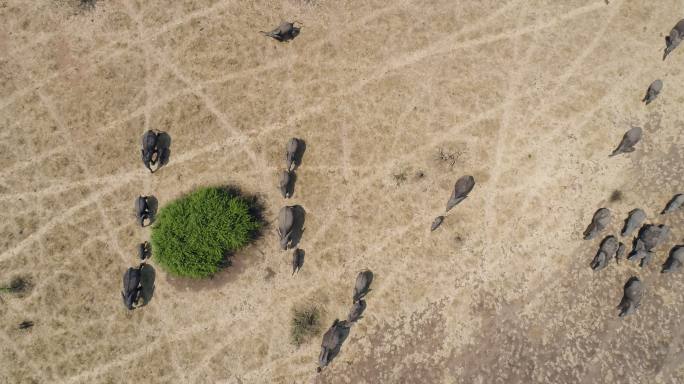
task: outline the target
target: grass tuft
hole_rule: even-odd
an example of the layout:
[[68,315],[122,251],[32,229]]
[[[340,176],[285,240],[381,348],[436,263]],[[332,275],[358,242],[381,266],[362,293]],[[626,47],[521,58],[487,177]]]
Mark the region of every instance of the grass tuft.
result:
[[291,325],[291,340],[292,344],[299,346],[307,340],[319,333],[320,329],[320,313],[317,307],[313,306],[309,306],[309,307],[294,309]]

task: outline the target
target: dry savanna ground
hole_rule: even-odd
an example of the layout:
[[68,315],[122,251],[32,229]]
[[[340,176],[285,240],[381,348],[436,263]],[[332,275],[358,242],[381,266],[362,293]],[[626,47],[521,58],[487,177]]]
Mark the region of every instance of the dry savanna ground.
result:
[[[681,383],[684,379],[684,274],[658,274],[669,248],[684,241],[684,213],[657,215],[669,198],[684,189],[683,47],[661,61],[665,35],[684,14],[682,2],[635,0],[378,1],[98,0],[93,9],[79,7],[79,0],[0,1],[0,283],[18,275],[29,276],[34,287],[22,297],[0,295],[0,382],[5,383],[560,383]],[[307,251],[304,268],[292,278],[289,252],[280,252],[272,224],[263,238],[236,256],[236,265],[207,282],[197,283],[171,278],[158,268],[155,295],[148,306],[129,312],[121,305],[121,273],[136,262],[136,245],[150,234],[136,225],[132,207],[137,194],[154,194],[162,205],[202,185],[232,184],[261,197],[271,224],[284,204],[300,204],[308,212],[301,247]],[[607,233],[617,234],[628,211],[641,206],[650,222],[670,224],[673,234],[646,269],[625,261],[595,273],[588,267],[601,239],[583,241],[580,236],[597,207],[609,207],[615,216]],[[355,324],[338,357],[320,375],[315,373],[321,334],[297,348],[288,341],[292,308],[311,303],[321,308],[324,327],[348,312],[355,275],[366,267],[376,273],[364,318]],[[143,168],[139,153],[140,135],[149,128],[168,131],[173,139],[170,164],[152,176]],[[284,167],[284,144],[293,135],[308,142],[293,199],[286,203],[277,190],[277,172]],[[456,178],[472,173],[477,183],[469,198],[451,211],[440,229],[430,234],[431,220],[442,212]],[[629,276],[640,276],[647,289],[637,314],[620,320],[615,309]],[[258,34],[285,19],[302,21],[302,33],[292,42],[282,44]],[[643,126],[644,136],[634,153],[607,158],[631,125]],[[648,85],[658,77],[664,81],[663,93],[649,107],[640,103]],[[36,324],[26,331],[16,327],[24,319]]]

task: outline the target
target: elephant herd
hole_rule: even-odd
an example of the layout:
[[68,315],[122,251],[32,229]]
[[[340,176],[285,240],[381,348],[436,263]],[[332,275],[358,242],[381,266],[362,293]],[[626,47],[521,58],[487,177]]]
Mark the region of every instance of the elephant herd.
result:
[[[305,251],[296,247],[301,237],[304,230],[305,212],[304,208],[299,205],[285,206],[279,211],[277,232],[279,236],[279,242],[281,250],[294,249],[292,260],[293,275],[301,269],[304,263]],[[279,184],[280,191],[283,198],[288,199],[293,196],[295,183],[297,178],[296,174],[296,170],[301,164],[306,145],[304,140],[297,138],[292,138],[286,143],[285,158],[285,169],[280,173]]]
[[374,274],[369,270],[365,270],[358,273],[355,283],[352,298],[352,306],[346,320],[335,319],[333,323],[328,330],[324,333],[321,344],[321,351],[319,355],[318,366],[317,371],[319,372],[329,364],[337,355],[350,332],[352,325],[360,319],[366,308],[366,303],[364,298],[370,290],[370,286],[373,280]]
[[[154,291],[155,270],[147,262],[152,255],[151,245],[147,240],[138,245],[138,257],[140,261],[139,266],[127,268],[123,276],[123,288],[121,294],[124,305],[129,311],[137,307],[148,303]],[[171,137],[168,133],[156,130],[148,130],[142,135],[141,146],[141,154],[143,165],[152,173],[158,170],[169,162],[170,156]],[[157,199],[153,196],[140,195],[135,200],[135,217],[141,227],[149,226],[154,222],[158,204]]]
[[[643,209],[635,208],[628,213],[620,234],[623,237],[630,237],[638,228],[638,233],[632,240],[632,248],[626,258],[630,261],[639,262],[642,268],[651,262],[655,253],[655,249],[666,242],[670,235],[670,229],[667,225],[646,223],[647,215]],[[602,239],[598,250],[590,264],[591,268],[595,271],[599,271],[607,267],[613,258],[617,262],[625,256],[627,246],[612,234]],[[618,306],[620,318],[634,313],[641,303],[644,289],[644,284],[637,276],[631,276],[623,288],[623,296]],[[613,215],[610,210],[604,207],[597,210],[594,214],[591,221],[582,236],[586,240],[593,239],[609,226]],[[637,143],[641,140],[643,131],[640,127],[634,127],[625,133],[617,148],[609,156],[633,152]],[[684,263],[684,245],[679,244],[672,247],[667,258],[660,269],[662,273],[673,272],[681,268]],[[675,25],[667,37],[663,60],[679,45],[684,34],[684,18]],[[647,105],[654,101],[663,89],[663,82],[658,79],[650,84],[642,101]],[[670,199],[660,214],[665,215],[679,210],[684,204],[684,194],[677,194]]]
[[[670,234],[670,228],[664,224],[643,224],[648,219],[645,211],[637,207],[629,212],[620,233],[621,237],[629,237],[639,228],[637,235],[632,242],[632,249],[628,256],[627,260],[640,262],[641,267],[648,265],[653,258],[655,249],[666,241]],[[591,268],[597,271],[606,267],[612,259],[620,260],[625,255],[626,247],[624,243],[617,240],[616,236],[610,235],[602,240],[597,253],[591,263]],[[590,223],[582,235],[585,240],[592,240],[610,225],[612,217],[611,211],[607,208],[600,208],[594,214]],[[684,256],[681,251],[682,245],[678,245],[671,249],[670,256],[663,265],[662,273],[671,272],[679,268]],[[677,194],[669,201],[661,212],[661,216],[672,213],[682,208],[684,204],[684,194]]]
[[[319,372],[334,359],[349,334],[352,325],[362,317],[367,305],[364,298],[369,291],[374,275],[369,269],[358,273],[354,287],[351,307],[345,320],[336,319],[323,335],[318,363]],[[627,260],[640,261],[642,268],[652,260],[656,248],[667,240],[670,229],[666,225],[644,224],[648,215],[641,209],[637,208],[629,212],[621,232],[621,237],[629,237],[639,228]],[[294,249],[292,257],[292,275],[298,272],[303,268],[305,252],[297,247],[304,229],[305,211],[300,205],[283,206],[278,213],[277,233],[281,250]],[[133,309],[142,298],[145,303],[150,300],[145,295],[145,271],[149,265],[145,262],[152,255],[148,241],[139,245],[140,265],[124,272],[122,297],[126,308]],[[166,132],[148,130],[142,137],[141,155],[144,166],[152,173],[169,162],[171,138]],[[293,197],[297,180],[296,170],[300,166],[306,145],[303,139],[293,138],[286,143],[285,168],[279,174],[278,186],[283,199],[289,199]],[[621,260],[626,252],[626,245],[612,234],[602,240],[595,256],[590,265],[596,271],[606,268],[612,259]],[[475,185],[474,176],[466,175],[456,181],[443,214],[435,218],[431,225],[431,232],[437,229],[444,223],[447,213],[468,197]],[[633,313],[640,305],[644,290],[642,281],[637,277],[631,277],[623,287],[623,296],[618,306],[620,317]],[[583,234],[583,239],[590,240],[595,238],[610,225],[612,214],[608,207],[597,210]],[[138,196],[135,206],[137,219],[141,226],[150,225],[154,220],[156,201],[153,196]],[[621,141],[609,156],[631,153],[642,137],[643,131],[641,127],[633,127],[624,134]],[[284,22],[269,32],[260,32],[280,42],[287,42],[297,37],[302,29],[293,22]],[[684,245],[678,245],[673,247],[662,269],[663,273],[676,271],[684,264]],[[684,37],[684,19],[678,22],[667,37],[663,60],[679,45]],[[650,84],[642,101],[647,105],[656,100],[663,88],[662,80],[656,80]],[[667,214],[680,209],[684,203],[684,195],[678,194],[669,201],[661,214]]]
[[[370,286],[373,280],[373,273],[369,270],[365,270],[358,273],[352,297],[352,305],[345,321],[336,319],[323,336],[318,364],[319,372],[331,362],[339,352],[350,331],[353,324],[360,319],[366,308],[366,302],[363,298],[370,290]],[[285,206],[281,208],[278,214],[278,223],[276,231],[279,237],[279,246],[281,250],[294,249],[292,257],[292,275],[298,272],[304,264],[305,251],[297,247],[304,229],[305,210],[299,205]],[[296,177],[295,171],[301,164],[306,145],[304,140],[297,138],[291,138],[287,143],[285,149],[285,169],[280,173],[279,186],[282,197],[288,199],[293,196]],[[458,183],[458,189],[457,198],[462,200],[472,188],[472,185],[465,187]],[[451,207],[456,204],[450,200]]]

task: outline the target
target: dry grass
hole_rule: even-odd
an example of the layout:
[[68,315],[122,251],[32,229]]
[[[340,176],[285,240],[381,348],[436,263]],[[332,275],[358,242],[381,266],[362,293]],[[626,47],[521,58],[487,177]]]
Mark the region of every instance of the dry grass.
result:
[[[684,190],[684,137],[681,133],[684,46],[662,61],[663,38],[683,12],[680,1],[522,0],[348,1],[106,0],[85,12],[77,0],[45,1],[2,0],[0,10],[0,282],[9,282],[14,275],[30,276],[34,288],[22,297],[3,294],[0,315],[0,383],[118,383],[133,379],[147,383],[470,383],[500,381],[511,383],[684,383],[681,355],[684,279],[658,274],[669,249],[659,248],[652,264],[643,270],[626,261],[595,274],[588,266],[601,240],[582,242],[581,234],[596,208],[608,206],[615,216],[605,235],[617,233],[627,212],[639,206],[653,222],[672,226],[670,246],[684,238],[683,214],[657,215],[671,196]],[[299,274],[291,276],[290,252],[281,252],[272,226],[261,239],[234,256],[232,267],[202,283],[175,279],[157,268],[155,296],[144,309],[125,311],[119,295],[123,270],[137,263],[136,246],[149,238],[149,230],[137,227],[132,210],[137,195],[155,195],[161,206],[203,185],[238,185],[264,202],[264,219],[273,224],[284,201],[277,188],[277,173],[284,168],[284,145],[290,137],[300,137],[308,143],[291,205],[300,204],[307,213],[301,248],[306,250],[306,262]],[[316,336],[295,347],[290,341],[292,307],[301,302],[315,302],[324,325],[348,313],[355,274],[366,267],[375,273],[371,303],[333,363],[319,375],[314,372],[321,341]],[[152,176],[140,162],[140,135],[153,127],[173,136],[170,163]],[[620,320],[615,310],[625,281],[634,274],[644,282],[647,293],[635,316]],[[448,214],[440,229],[430,234],[429,225],[442,211],[457,177],[471,173],[478,183],[468,198]],[[294,41],[282,45],[257,33],[276,26],[282,19],[301,20],[304,29]],[[632,123],[644,127],[644,136],[634,153],[607,158]],[[647,107],[640,103],[647,86],[657,77],[664,81],[663,93]],[[439,150],[461,154],[452,165],[434,159]],[[26,319],[36,324],[22,333],[16,326]]]
[[300,308],[293,309],[291,324],[291,342],[298,347],[305,342],[320,334],[321,326],[320,318],[321,316],[319,309],[314,306],[311,305]]

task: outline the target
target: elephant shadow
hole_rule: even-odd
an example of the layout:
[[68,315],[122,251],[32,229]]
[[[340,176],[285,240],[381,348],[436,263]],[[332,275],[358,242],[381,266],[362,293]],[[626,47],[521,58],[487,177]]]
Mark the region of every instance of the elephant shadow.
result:
[[156,270],[149,264],[145,263],[140,267],[141,279],[140,285],[141,287],[141,296],[143,303],[142,305],[147,305],[151,300],[154,294],[155,288]]
[[305,230],[305,224],[306,212],[304,208],[298,204],[293,207],[293,225],[291,239],[290,248],[296,248],[300,242],[302,237]]

